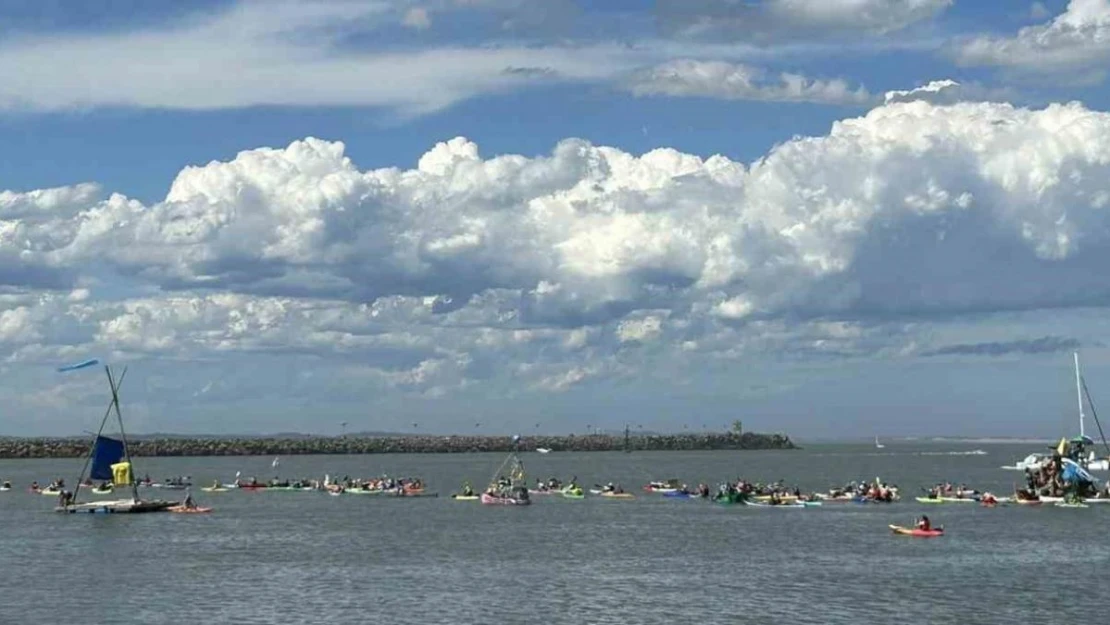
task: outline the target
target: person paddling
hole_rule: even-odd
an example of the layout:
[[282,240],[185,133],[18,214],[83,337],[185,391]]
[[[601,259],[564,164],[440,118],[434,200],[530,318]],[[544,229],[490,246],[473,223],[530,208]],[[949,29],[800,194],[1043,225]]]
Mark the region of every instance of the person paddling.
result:
[[923,515],[921,519],[916,523],[917,529],[924,531],[932,531],[931,522],[927,515]]

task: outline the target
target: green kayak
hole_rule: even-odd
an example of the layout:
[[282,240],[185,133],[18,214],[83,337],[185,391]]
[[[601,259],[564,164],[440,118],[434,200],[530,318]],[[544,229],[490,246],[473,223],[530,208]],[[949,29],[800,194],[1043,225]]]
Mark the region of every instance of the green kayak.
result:
[[565,491],[561,493],[564,498],[573,499],[583,499],[585,496],[584,492],[581,491],[577,492]]

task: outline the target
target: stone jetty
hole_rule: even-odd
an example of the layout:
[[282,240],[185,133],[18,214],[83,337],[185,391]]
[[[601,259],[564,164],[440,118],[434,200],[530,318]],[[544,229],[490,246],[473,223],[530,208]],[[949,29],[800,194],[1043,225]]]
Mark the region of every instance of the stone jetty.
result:
[[[530,436],[517,439],[511,436],[423,435],[312,437],[245,437],[209,438],[167,437],[163,438],[137,437],[128,442],[132,456],[222,456],[409,453],[450,453],[532,451],[538,448],[547,448],[554,451],[665,451],[700,450],[784,450],[797,448],[788,436],[781,434],[729,433],[635,435],[631,436],[598,434],[575,436]],[[90,442],[88,438],[0,438],[0,458],[58,458],[81,457],[88,453]]]

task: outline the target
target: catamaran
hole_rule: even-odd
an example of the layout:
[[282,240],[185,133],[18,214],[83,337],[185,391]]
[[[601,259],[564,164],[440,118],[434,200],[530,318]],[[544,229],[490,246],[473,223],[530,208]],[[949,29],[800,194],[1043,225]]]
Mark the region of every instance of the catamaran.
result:
[[[129,452],[119,402],[119,390],[127,371],[126,366],[117,379],[106,364],[105,369],[110,386],[112,398],[98,429],[80,475],[76,483],[82,484],[88,470],[88,477],[94,480],[110,480],[116,488],[129,488],[131,497],[127,499],[97,501],[86,503],[78,503],[77,498],[82,489],[78,488],[72,495],[64,492],[60,495],[62,500],[55,510],[66,513],[140,513],[168,511],[179,502],[157,500],[144,500],[139,497],[136,483],[132,476],[132,462]],[[105,426],[114,412],[119,428],[119,439],[104,435]],[[58,371],[64,371],[96,365],[98,361],[90,360],[71,367],[64,367]]]

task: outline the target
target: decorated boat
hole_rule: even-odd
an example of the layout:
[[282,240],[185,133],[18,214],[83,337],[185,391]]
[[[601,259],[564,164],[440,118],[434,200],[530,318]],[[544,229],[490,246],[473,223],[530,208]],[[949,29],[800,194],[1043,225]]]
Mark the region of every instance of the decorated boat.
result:
[[[514,451],[506,459],[495,473],[486,491],[481,494],[480,503],[487,505],[508,505],[512,506],[529,505],[531,501],[527,486],[527,477],[525,468],[523,463]],[[508,465],[510,474],[505,478],[503,471]]]

